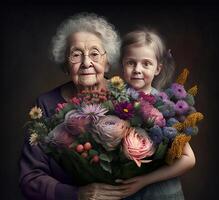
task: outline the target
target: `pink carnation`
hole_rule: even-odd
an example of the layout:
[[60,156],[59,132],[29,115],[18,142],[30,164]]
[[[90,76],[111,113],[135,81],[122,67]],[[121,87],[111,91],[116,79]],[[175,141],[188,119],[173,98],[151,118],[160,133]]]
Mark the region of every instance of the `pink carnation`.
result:
[[67,104],[68,103],[58,103],[56,109],[57,112],[61,111]]
[[164,118],[162,113],[152,105],[150,103],[146,102],[141,105],[141,112],[144,119],[146,121],[150,119],[153,119],[154,120],[154,124],[160,126],[160,127],[164,127],[166,123],[165,118]]
[[80,105],[81,100],[78,98],[77,97],[73,97],[70,101],[72,103],[78,105]]
[[125,138],[123,140],[123,150],[126,157],[132,160],[136,163],[138,167],[141,167],[141,163],[147,163],[153,161],[151,160],[142,160],[153,155],[155,151],[155,149],[152,141],[144,130],[139,128],[140,129],[129,128],[127,130]]

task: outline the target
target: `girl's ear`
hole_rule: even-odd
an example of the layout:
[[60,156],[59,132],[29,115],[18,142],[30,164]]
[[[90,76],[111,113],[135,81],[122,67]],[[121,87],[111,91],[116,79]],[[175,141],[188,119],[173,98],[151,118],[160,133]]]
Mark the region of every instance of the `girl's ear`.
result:
[[155,72],[155,76],[159,75],[160,72],[163,66],[162,64],[158,64]]

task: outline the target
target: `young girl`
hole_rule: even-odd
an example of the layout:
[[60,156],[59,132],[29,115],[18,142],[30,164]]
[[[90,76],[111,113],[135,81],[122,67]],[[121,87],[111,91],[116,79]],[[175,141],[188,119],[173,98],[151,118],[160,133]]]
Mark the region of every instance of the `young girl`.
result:
[[[130,86],[139,91],[149,94],[154,94],[168,83],[170,80],[174,70],[173,64],[170,53],[166,51],[164,43],[159,35],[155,32],[144,28],[142,28],[129,33],[124,37],[121,48],[121,60],[123,67],[124,78]],[[163,200],[170,199],[182,200],[184,197],[180,181],[177,177],[183,174],[195,165],[195,157],[189,143],[187,143],[184,148],[183,154],[181,158],[177,160],[170,166],[166,165],[148,174],[123,181],[121,183],[128,185],[129,189],[126,195],[130,197],[126,198],[127,199]]]

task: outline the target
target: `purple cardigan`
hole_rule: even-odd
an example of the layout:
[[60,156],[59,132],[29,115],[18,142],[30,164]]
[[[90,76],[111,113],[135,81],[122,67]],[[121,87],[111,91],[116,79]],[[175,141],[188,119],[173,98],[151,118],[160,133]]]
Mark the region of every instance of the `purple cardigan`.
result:
[[[69,177],[53,159],[45,154],[38,145],[32,147],[29,143],[29,139],[28,134],[25,134],[25,137],[22,151],[20,161],[20,186],[23,194],[26,198],[30,200],[67,200],[76,200],[77,198],[78,188],[74,186],[74,182]],[[46,117],[50,117],[53,113],[53,111],[56,107],[57,103],[66,102],[61,95],[60,88],[62,87],[60,86],[40,96],[37,100],[37,106],[40,106],[43,111],[43,113]]]

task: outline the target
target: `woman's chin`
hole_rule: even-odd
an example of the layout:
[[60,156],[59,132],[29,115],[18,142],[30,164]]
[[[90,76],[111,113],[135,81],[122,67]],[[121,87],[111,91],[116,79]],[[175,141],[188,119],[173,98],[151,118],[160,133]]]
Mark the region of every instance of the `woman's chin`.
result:
[[79,84],[85,87],[93,86],[97,84],[97,80],[96,75],[87,75],[85,76],[80,76],[79,79]]

